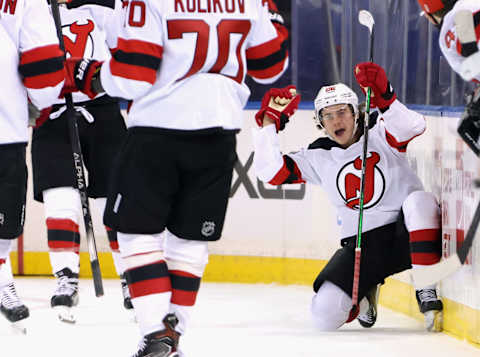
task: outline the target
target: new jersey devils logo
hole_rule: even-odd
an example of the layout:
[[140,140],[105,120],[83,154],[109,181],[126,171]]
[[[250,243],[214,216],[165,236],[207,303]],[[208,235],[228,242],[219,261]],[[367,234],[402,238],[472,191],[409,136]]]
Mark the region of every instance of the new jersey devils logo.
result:
[[92,20],[88,19],[87,24],[79,24],[78,21],[71,24],[63,26],[63,35],[65,46],[66,51],[73,57],[93,57],[94,49],[94,45],[91,33],[94,30],[95,26]]
[[[337,188],[341,196],[344,200],[347,206],[353,209],[358,209],[360,198],[362,158],[359,155],[355,160],[348,163],[342,167],[337,176]],[[367,159],[365,176],[364,209],[370,208],[376,205],[381,199],[385,190],[385,179],[383,174],[377,165],[380,160],[380,155],[375,152],[371,152]]]

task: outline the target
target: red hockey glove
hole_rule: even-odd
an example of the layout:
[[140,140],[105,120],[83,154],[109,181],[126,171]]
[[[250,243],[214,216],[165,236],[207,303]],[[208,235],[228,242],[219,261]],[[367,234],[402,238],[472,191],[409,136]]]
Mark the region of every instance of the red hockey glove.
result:
[[48,107],[44,109],[40,110],[29,100],[28,101],[29,126],[31,126],[35,128],[38,128],[46,122],[49,118],[49,117],[52,107]]
[[296,86],[290,85],[284,88],[272,88],[265,94],[262,100],[261,109],[256,113],[255,118],[257,123],[261,128],[263,125],[263,121],[265,114],[274,121],[277,132],[283,130],[289,121],[290,116],[292,116],[298,108],[301,99],[301,95],[296,93]]
[[396,95],[387,77],[384,69],[380,66],[371,62],[366,62],[357,64],[354,71],[355,77],[363,92],[366,93],[366,88],[370,87],[372,91],[371,99],[370,103],[372,108],[378,107],[382,112],[388,109],[388,107],[396,100]]
[[[65,65],[67,74],[67,78],[65,81],[65,85],[70,85],[74,82],[76,88],[92,99],[100,92],[102,92],[98,76],[103,62],[101,62],[91,59],[71,57],[72,58],[67,59]],[[98,82],[97,86],[92,85],[94,81]],[[68,91],[62,91],[62,93],[68,93]]]

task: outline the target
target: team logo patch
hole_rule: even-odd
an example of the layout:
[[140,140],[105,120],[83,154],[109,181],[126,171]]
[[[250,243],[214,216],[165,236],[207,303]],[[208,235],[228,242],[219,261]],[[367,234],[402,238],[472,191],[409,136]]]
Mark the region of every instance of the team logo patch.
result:
[[201,233],[203,236],[208,237],[214,234],[215,230],[215,223],[211,221],[205,221],[202,226]]
[[85,57],[89,58],[94,56],[94,43],[92,33],[95,29],[95,25],[92,20],[88,19],[86,23],[81,23],[77,21],[71,24],[65,25],[62,28],[65,46],[66,50],[70,56],[75,57]]
[[[341,168],[337,176],[337,188],[340,195],[343,199],[348,207],[355,210],[359,208],[361,184],[361,174],[362,162],[361,155],[354,160],[348,163]],[[380,155],[376,152],[371,152],[367,157],[367,161],[365,174],[364,209],[369,209],[379,203],[382,198],[385,191],[385,178],[383,173],[377,165],[380,160]]]

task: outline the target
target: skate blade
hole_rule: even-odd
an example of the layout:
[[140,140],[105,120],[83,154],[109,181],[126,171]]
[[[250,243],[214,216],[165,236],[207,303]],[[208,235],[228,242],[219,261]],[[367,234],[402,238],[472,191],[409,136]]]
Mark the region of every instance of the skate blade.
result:
[[72,308],[65,306],[55,306],[53,309],[56,311],[58,319],[62,322],[71,324],[75,324],[76,322],[76,318],[72,311]]
[[441,311],[427,311],[424,315],[424,321],[425,329],[430,332],[441,332],[443,329],[443,312]]
[[19,320],[21,321],[18,321],[11,323],[11,327],[14,334],[26,335],[27,334],[27,330],[23,320]]

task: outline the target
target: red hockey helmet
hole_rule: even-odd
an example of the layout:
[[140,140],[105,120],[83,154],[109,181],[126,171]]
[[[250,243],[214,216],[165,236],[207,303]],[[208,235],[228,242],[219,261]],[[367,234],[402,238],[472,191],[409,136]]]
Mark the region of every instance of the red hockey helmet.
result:
[[423,10],[424,11],[429,14],[432,14],[444,9],[448,11],[452,8],[457,0],[418,0],[418,2]]

